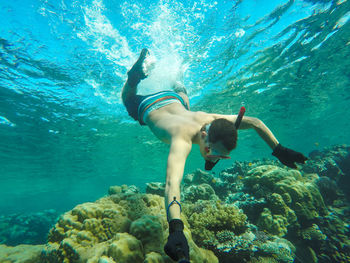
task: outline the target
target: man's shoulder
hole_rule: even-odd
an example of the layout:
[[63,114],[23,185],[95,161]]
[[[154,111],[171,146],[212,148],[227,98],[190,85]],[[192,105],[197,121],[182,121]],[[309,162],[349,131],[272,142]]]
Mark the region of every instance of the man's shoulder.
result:
[[193,120],[202,125],[208,123],[209,123],[215,119],[215,114],[208,113],[203,111],[196,111],[198,112],[193,112]]
[[179,140],[192,141],[193,136],[195,136],[205,124],[209,123],[214,119],[212,115],[205,112],[192,112],[189,114],[176,119],[176,121],[170,125],[171,129],[171,133],[173,137],[175,137]]

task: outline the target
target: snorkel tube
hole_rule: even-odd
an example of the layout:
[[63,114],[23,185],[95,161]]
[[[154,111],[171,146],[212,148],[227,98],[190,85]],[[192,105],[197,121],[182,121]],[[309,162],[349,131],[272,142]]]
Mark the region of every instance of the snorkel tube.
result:
[[238,129],[242,120],[243,116],[244,115],[246,110],[244,106],[243,105],[240,109],[239,113],[235,122],[235,126],[236,130]]

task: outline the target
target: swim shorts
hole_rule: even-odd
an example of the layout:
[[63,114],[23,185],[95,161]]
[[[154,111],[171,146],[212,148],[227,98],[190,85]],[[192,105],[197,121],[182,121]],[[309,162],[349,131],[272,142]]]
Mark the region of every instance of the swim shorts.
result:
[[138,121],[142,125],[146,125],[145,121],[149,113],[155,110],[170,104],[173,103],[181,103],[186,109],[190,109],[188,106],[180,95],[173,91],[162,91],[156,93],[145,96],[140,95],[136,95],[131,97],[125,101],[125,106],[130,116],[134,119]]

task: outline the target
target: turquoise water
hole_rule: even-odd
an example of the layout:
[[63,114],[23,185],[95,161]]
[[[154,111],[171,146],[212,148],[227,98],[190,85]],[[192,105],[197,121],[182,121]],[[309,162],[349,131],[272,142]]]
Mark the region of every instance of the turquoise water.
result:
[[[129,1],[96,0],[92,1],[14,0],[0,2],[0,15],[3,21],[0,27],[0,209],[2,214],[53,209],[64,212],[79,203],[95,200],[106,193],[109,185],[132,184],[144,189],[146,182],[164,181],[168,147],[157,140],[146,127],[141,127],[129,117],[121,102],[120,94],[127,72],[143,47],[148,47],[157,62],[156,73],[140,85],[140,94],[166,89],[172,80],[181,79],[187,87],[193,109],[227,114],[236,113],[241,105],[245,105],[248,115],[258,117],[267,124],[282,144],[306,154],[316,149],[350,141],[349,123],[350,95],[350,2],[342,0],[276,1],[245,0],[239,1]],[[231,156],[231,161],[220,162],[215,168],[216,172],[228,167],[236,160],[251,160],[271,157],[271,151],[253,131],[242,131],[239,135],[238,147]],[[195,146],[186,164],[186,173],[205,166]]]

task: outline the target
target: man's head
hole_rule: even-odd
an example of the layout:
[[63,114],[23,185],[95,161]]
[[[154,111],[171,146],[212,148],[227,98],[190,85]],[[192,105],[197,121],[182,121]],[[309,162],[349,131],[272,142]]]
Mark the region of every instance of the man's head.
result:
[[219,119],[217,119],[207,126],[208,130],[208,141],[210,144],[214,144],[221,143],[224,148],[228,151],[231,151],[236,148],[237,140],[237,131],[233,122],[227,120],[223,118]]
[[237,130],[234,123],[227,120],[223,118],[215,120],[209,124],[204,125],[201,130],[201,139],[200,150],[203,157],[206,161],[205,168],[207,170],[211,170],[217,162],[221,159],[229,159],[229,153],[236,147],[237,141]]

